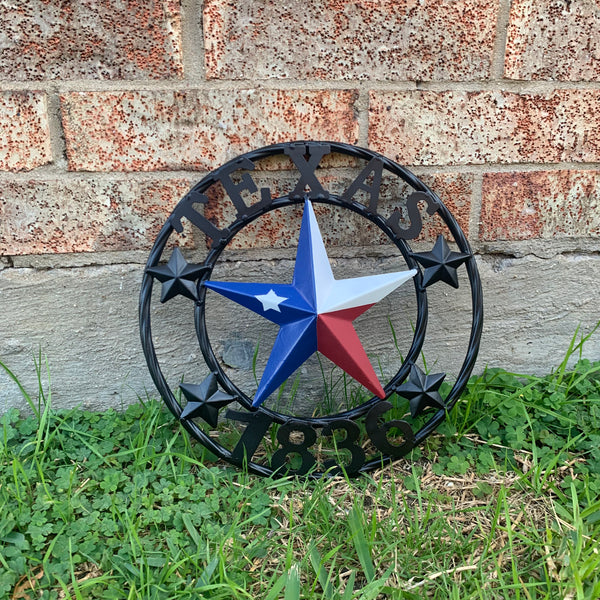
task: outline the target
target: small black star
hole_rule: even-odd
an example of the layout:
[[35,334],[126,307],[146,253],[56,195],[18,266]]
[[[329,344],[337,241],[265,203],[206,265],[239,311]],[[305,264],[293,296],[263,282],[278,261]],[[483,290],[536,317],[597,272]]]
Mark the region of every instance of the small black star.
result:
[[412,365],[408,381],[396,387],[394,391],[403,397],[409,399],[411,415],[413,418],[422,412],[427,407],[431,407],[445,409],[445,404],[438,390],[442,383],[445,377],[445,373],[440,373],[431,375],[427,375],[416,365]]
[[218,421],[218,413],[221,408],[235,400],[235,397],[218,390],[217,378],[213,372],[199,385],[191,384],[180,384],[180,388],[188,401],[181,414],[181,419],[192,419],[197,417],[201,418],[213,427],[217,427]]
[[459,266],[470,258],[470,254],[462,253],[452,252],[443,236],[439,235],[431,252],[428,252],[411,254],[419,263],[425,267],[423,282],[423,287],[427,287],[432,284],[438,281],[442,281],[450,285],[455,288],[459,287],[458,279],[456,270]]
[[162,283],[161,298],[161,303],[164,303],[170,299],[178,295],[183,295],[193,300],[197,300],[197,291],[195,283],[206,268],[205,266],[190,264],[185,260],[180,250],[176,247],[173,251],[171,257],[166,265],[146,268],[146,272],[152,275]]

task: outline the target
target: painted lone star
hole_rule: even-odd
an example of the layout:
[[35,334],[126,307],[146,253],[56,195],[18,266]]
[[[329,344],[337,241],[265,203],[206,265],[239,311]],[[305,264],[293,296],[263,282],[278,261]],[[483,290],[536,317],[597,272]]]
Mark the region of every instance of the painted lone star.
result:
[[282,302],[289,299],[276,294],[272,288],[267,294],[260,294],[255,297],[262,303],[264,311],[270,310],[274,310],[278,312],[281,312],[279,305]]
[[378,397],[385,398],[385,394],[352,323],[359,316],[417,273],[416,269],[406,271],[339,280],[334,278],[311,202],[307,199],[305,203],[292,284],[248,283],[207,281],[204,285],[277,324],[280,328],[253,401],[253,406],[258,406],[315,352],[319,351]]

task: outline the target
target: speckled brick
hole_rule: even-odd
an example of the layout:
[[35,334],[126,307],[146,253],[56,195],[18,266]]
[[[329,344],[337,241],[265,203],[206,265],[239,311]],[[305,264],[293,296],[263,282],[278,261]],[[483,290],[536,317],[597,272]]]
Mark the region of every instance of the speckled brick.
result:
[[482,194],[481,226],[480,231],[481,238],[486,241],[501,240],[519,240],[535,238],[600,237],[600,171],[537,171],[529,172],[489,173],[484,175]]
[[[441,173],[421,176],[420,179],[436,193],[449,210],[466,236],[469,237],[470,233],[469,225],[472,199],[474,178],[472,174],[460,173]],[[424,216],[424,225],[422,237],[427,240],[435,240],[438,234],[444,234],[448,239],[452,239],[445,225],[436,214],[434,219]]]
[[[232,249],[261,248],[296,248],[303,207],[295,206],[269,212],[245,227],[237,234],[228,247]],[[343,246],[369,246],[389,243],[388,239],[377,226],[350,211],[315,202],[314,208],[324,241],[328,247]],[[468,236],[473,182],[472,174],[450,173],[427,174],[420,179],[436,192],[452,213],[463,230]],[[404,215],[405,199],[412,190],[395,177],[385,176],[382,182],[377,212],[386,218],[399,209]],[[212,188],[204,213],[218,228],[225,228],[236,219],[236,210],[220,185]],[[269,188],[273,197],[284,195],[293,190],[297,181],[297,176],[286,173],[263,173],[252,173],[257,188]],[[330,171],[318,175],[319,181],[329,193],[341,196],[353,180],[346,172],[342,175]],[[418,240],[434,240],[440,232],[449,237],[448,231],[438,215],[428,216],[423,206],[423,230]],[[260,200],[259,192],[247,198],[248,205]],[[368,199],[357,194],[353,199],[367,205]],[[407,227],[410,223],[400,220],[400,227]]]
[[45,94],[38,92],[2,92],[0,96],[0,169],[10,171],[30,170],[48,163],[52,162],[52,156],[48,123],[46,98]]
[[11,80],[73,79],[78,78],[101,79],[170,78],[182,76],[180,0],[123,0],[119,2],[108,0],[71,0],[65,3],[54,0],[28,0],[24,2],[0,0],[0,78]]
[[563,89],[543,94],[520,94],[497,91],[472,92],[452,91],[371,92],[369,135],[370,147],[404,164],[416,165],[476,164],[491,163],[554,163],[563,161],[592,162],[600,160],[600,137],[594,133],[600,130],[600,90]]
[[512,79],[535,80],[600,81],[600,5],[597,0],[512,0],[505,60],[505,77]]
[[235,2],[224,0],[207,0],[204,5],[204,25],[207,77],[221,79],[299,79],[340,80],[353,79],[376,80],[453,80],[485,79],[489,78],[498,8],[498,0],[422,0],[418,2],[414,0],[331,0],[300,2],[274,2],[267,0],[248,2]]
[[358,95],[356,91],[324,90],[251,90],[157,91],[72,93],[62,96],[63,113],[69,168],[73,170],[106,171],[139,171],[185,169],[212,169],[241,153],[269,144],[297,139],[330,139],[356,144],[359,126],[353,107]]
[[[63,180],[27,181],[5,182],[0,189],[0,211],[3,217],[0,223],[0,254],[11,255],[149,249],[171,211],[190,186],[190,182],[185,180],[149,181],[138,182],[127,180],[110,181],[100,180],[79,180],[68,178]],[[179,245],[189,245],[193,240],[187,227],[179,241]]]

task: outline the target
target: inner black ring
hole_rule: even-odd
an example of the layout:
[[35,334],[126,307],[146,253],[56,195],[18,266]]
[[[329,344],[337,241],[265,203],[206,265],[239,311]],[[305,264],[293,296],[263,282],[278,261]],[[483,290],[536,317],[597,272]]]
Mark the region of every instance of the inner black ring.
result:
[[[256,411],[251,399],[230,380],[216,357],[207,334],[205,318],[205,306],[206,288],[201,284],[210,279],[210,275],[224,249],[245,226],[273,210],[302,203],[304,199],[294,199],[284,196],[277,199],[267,208],[251,215],[242,217],[229,227],[230,234],[221,240],[209,253],[204,264],[211,268],[198,283],[198,301],[195,308],[195,319],[198,341],[205,360],[211,371],[216,373],[220,384],[228,393],[239,397],[239,401],[247,410]],[[365,206],[355,202],[349,203],[331,194],[328,199],[313,199],[312,202],[326,204],[353,211],[377,225],[391,240],[400,251],[409,269],[416,268],[417,274],[413,279],[417,301],[417,317],[411,346],[400,368],[385,386],[386,399],[389,395],[391,386],[398,384],[407,377],[412,363],[417,359],[424,342],[427,323],[428,307],[426,290],[421,286],[422,274],[405,241],[397,237],[381,218],[369,212]],[[324,426],[333,421],[340,419],[355,419],[364,415],[380,398],[373,395],[369,400],[352,409],[323,417],[300,417],[302,421],[318,427]],[[258,409],[267,414],[277,423],[281,424],[289,421],[291,417],[262,406]]]

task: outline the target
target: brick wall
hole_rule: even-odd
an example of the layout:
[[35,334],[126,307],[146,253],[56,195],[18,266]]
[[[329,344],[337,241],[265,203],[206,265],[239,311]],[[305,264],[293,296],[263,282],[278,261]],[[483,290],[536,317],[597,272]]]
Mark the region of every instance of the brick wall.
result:
[[[461,209],[489,291],[487,336],[494,341],[483,347],[481,362],[538,371],[553,367],[578,323],[589,329],[598,317],[600,219],[600,7],[595,0],[335,0],[312,1],[140,0],[0,1],[0,300],[6,309],[0,319],[0,359],[24,372],[32,349],[40,345],[49,356],[59,393],[67,404],[80,401],[83,388],[104,399],[140,392],[147,381],[137,340],[135,310],[141,265],[161,224],[185,190],[205,172],[240,153],[269,143],[299,139],[329,139],[371,147],[435,182],[450,182],[442,196]],[[107,364],[118,364],[123,376],[108,385],[100,374]],[[11,389],[5,381],[3,403],[12,405]]]

